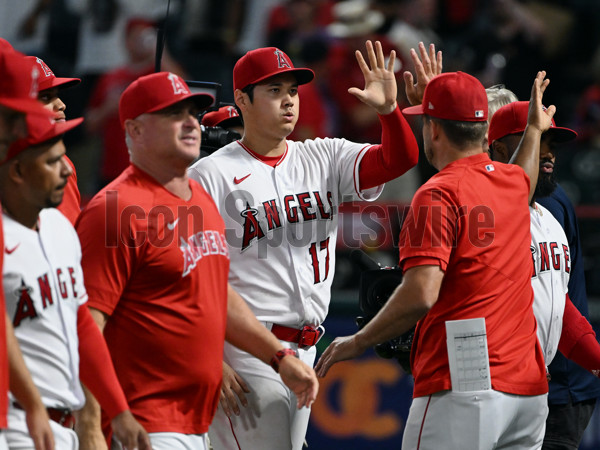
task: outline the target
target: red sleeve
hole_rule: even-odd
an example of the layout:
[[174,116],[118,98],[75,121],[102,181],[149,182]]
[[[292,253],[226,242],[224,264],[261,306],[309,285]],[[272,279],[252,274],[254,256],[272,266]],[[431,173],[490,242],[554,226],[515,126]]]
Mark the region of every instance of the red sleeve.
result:
[[597,376],[600,371],[600,344],[597,342],[595,333],[587,319],[581,314],[573,304],[567,294],[563,322],[563,326],[558,348],[564,356],[573,361],[582,367],[590,371]]
[[[430,265],[432,260],[445,271],[451,255],[454,249],[459,217],[456,206],[451,193],[439,186],[428,183],[418,190],[414,196],[400,232],[399,251],[399,265],[405,270],[418,264],[422,261],[427,261],[426,265]],[[412,263],[408,260],[413,259],[417,264]]]
[[431,257],[425,257],[415,256],[402,261],[402,269],[403,273],[410,269],[414,267],[428,265],[440,266],[441,270],[445,272],[447,267],[447,263],[437,258]]
[[400,176],[418,163],[419,149],[414,133],[398,107],[393,113],[379,116],[382,127],[382,144],[372,146],[365,154],[360,163],[359,172],[359,178],[361,190],[373,188]]
[[102,311],[108,315],[112,315],[125,289],[131,273],[136,253],[140,251],[141,244],[135,241],[136,236],[146,236],[145,229],[138,230],[137,226],[144,227],[143,210],[136,208],[135,212],[124,216],[119,205],[119,196],[116,191],[109,191],[94,198],[80,214],[75,227],[81,243],[82,255],[81,263],[88,295],[88,305]]
[[117,378],[109,352],[100,330],[94,321],[86,304],[78,308],[78,330],[80,361],[80,376],[81,380],[97,399],[103,409],[111,419],[120,413],[129,409],[125,396]]

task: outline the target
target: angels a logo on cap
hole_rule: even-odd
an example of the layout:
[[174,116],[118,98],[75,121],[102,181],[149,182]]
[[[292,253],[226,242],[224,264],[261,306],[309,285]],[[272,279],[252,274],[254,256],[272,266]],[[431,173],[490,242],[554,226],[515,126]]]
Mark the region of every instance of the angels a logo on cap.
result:
[[291,69],[292,68],[291,64],[287,59],[285,53],[278,49],[276,49],[275,54],[277,58],[278,68],[287,68]]
[[38,64],[42,69],[44,73],[45,77],[49,77],[54,75],[52,71],[42,59],[36,57],[36,61]]
[[35,65],[32,69],[31,74],[31,84],[30,89],[29,96],[33,99],[37,98],[37,97],[39,90],[39,71]]
[[179,76],[176,75],[172,73],[169,73],[168,78],[171,81],[173,89],[175,95],[185,95],[190,93],[188,89]]
[[228,114],[230,118],[236,117],[240,116],[239,115],[237,111],[234,107],[230,106],[227,109]]

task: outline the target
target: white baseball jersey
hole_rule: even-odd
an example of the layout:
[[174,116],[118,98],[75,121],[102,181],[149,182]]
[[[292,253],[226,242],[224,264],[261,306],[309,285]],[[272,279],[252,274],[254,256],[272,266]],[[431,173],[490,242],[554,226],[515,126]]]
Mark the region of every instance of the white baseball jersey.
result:
[[6,298],[6,307],[27,366],[46,406],[79,410],[84,404],[84,397],[79,379],[79,361],[77,323],[78,308],[87,301],[87,294],[84,286],[81,265],[81,250],[77,234],[69,221],[55,208],[41,210],[38,221],[39,231],[27,228],[5,214],[3,216],[5,249],[3,272],[3,285]]
[[335,265],[335,251],[338,222],[338,207],[343,201],[376,199],[382,191],[383,185],[364,191],[360,190],[358,173],[359,163],[370,145],[353,143],[344,139],[325,138],[301,142],[287,141],[287,149],[274,168],[265,163],[239,142],[233,142],[206,158],[201,159],[189,169],[189,176],[198,181],[214,199],[225,222],[227,240],[231,251],[230,283],[243,297],[259,320],[299,328],[304,325],[319,325],[324,321],[329,307],[331,286]]
[[534,272],[532,276],[532,284],[534,292],[534,312],[537,322],[537,333],[544,355],[546,365],[550,364],[557,351],[562,329],[562,324],[571,265],[570,252],[567,238],[560,224],[547,209],[535,202],[535,207],[530,207],[531,229],[532,240],[531,249],[534,266]]

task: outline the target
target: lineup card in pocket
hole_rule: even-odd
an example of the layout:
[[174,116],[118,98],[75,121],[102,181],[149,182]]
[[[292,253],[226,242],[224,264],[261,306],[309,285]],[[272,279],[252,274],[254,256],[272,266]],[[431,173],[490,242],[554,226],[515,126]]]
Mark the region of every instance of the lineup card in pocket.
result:
[[491,389],[491,383],[485,323],[485,318],[470,319],[453,321],[446,321],[447,346],[452,386],[453,392],[467,392]]

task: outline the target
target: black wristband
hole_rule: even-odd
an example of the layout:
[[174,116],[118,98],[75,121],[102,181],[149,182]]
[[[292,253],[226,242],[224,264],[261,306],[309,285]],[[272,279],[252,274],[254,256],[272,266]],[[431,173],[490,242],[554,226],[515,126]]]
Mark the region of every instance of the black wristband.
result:
[[279,373],[279,366],[282,359],[286,356],[291,355],[296,356],[296,352],[293,349],[289,348],[285,348],[276,352],[274,356],[272,358],[270,362],[271,367],[273,368],[275,372]]

